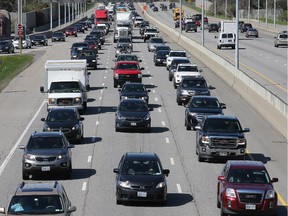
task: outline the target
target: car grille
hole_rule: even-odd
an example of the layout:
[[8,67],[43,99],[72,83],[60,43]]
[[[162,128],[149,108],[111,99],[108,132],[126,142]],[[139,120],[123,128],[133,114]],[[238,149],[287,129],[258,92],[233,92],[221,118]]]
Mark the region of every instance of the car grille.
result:
[[67,133],[71,132],[71,129],[67,128],[54,128],[49,130],[54,131],[60,131],[64,133],[64,134]]
[[61,106],[72,105],[73,105],[73,98],[60,98],[58,99],[57,100],[57,105]]
[[222,148],[220,147],[227,148],[235,148],[237,144],[237,139],[233,138],[229,138],[225,137],[221,138],[222,137],[212,137],[211,140],[211,146],[214,147],[218,147]]
[[141,118],[137,118],[130,117],[126,118],[126,121],[136,122],[140,122],[143,120]]
[[238,196],[241,203],[257,204],[261,204],[264,196],[264,192],[262,191],[256,192],[252,191],[248,192],[250,191],[236,191],[238,192]]
[[132,81],[139,79],[138,78],[138,74],[134,74],[130,75],[131,74],[127,74],[123,75],[119,75],[119,80]]
[[135,190],[151,190],[152,186],[150,185],[146,186],[148,185],[142,186],[135,185],[130,187]]
[[40,162],[44,162],[55,161],[56,159],[56,157],[54,156],[50,157],[38,157],[34,158],[36,159],[36,161]]
[[204,118],[205,116],[210,115],[215,115],[215,113],[197,113],[197,115],[195,116],[198,122],[201,122]]

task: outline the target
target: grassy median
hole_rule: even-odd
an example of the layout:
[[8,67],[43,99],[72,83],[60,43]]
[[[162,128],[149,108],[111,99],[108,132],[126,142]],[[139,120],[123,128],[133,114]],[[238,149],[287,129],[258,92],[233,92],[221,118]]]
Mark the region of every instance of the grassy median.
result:
[[24,70],[24,69],[32,63],[34,58],[34,55],[30,54],[25,54],[21,55],[14,55],[0,56],[0,91],[2,91],[14,77]]

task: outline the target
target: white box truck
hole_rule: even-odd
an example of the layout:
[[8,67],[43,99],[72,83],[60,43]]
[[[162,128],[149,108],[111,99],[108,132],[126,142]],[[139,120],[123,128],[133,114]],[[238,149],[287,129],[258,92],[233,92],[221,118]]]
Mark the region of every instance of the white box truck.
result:
[[222,49],[222,47],[230,47],[233,49],[235,49],[236,41],[236,31],[237,29],[236,22],[230,21],[221,21],[221,26],[217,42],[217,49]]
[[42,93],[48,93],[47,110],[56,107],[75,107],[81,111],[86,110],[87,106],[87,92],[90,90],[89,79],[90,72],[87,71],[87,65],[86,60],[47,60],[45,66],[45,75],[44,86],[39,87]]
[[236,22],[234,21],[223,21],[222,19],[221,23],[221,27],[220,32],[226,32],[224,33],[231,32],[235,34],[236,34]]

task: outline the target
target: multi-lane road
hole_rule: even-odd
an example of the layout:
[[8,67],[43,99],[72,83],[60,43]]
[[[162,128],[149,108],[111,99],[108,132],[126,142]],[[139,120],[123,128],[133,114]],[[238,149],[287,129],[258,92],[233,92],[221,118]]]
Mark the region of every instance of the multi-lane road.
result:
[[[73,149],[73,172],[71,180],[61,180],[72,202],[78,208],[74,215],[92,216],[96,215],[109,216],[142,216],[147,215],[152,216],[165,215],[170,216],[181,215],[210,216],[221,215],[216,206],[216,188],[217,178],[224,164],[211,162],[198,163],[195,153],[195,132],[186,130],[184,126],[184,107],[176,104],[176,92],[168,78],[168,74],[165,67],[155,67],[152,58],[153,54],[147,51],[147,45],[139,37],[139,30],[134,29],[134,52],[142,59],[141,66],[145,67],[143,82],[151,89],[150,96],[150,106],[154,109],[151,113],[152,119],[152,128],[151,133],[132,132],[115,132],[114,125],[115,109],[119,101],[118,89],[113,88],[112,70],[115,51],[112,34],[109,34],[103,49],[99,51],[99,61],[98,70],[91,70],[90,83],[92,89],[89,95],[88,111],[84,113],[84,141]],[[66,42],[52,43],[47,47],[39,47],[35,49],[36,61],[10,82],[9,86],[0,93],[1,142],[0,153],[0,206],[5,206],[8,202],[17,185],[21,182],[21,159],[23,152],[18,147],[20,143],[25,145],[32,132],[42,130],[43,123],[39,119],[46,116],[45,95],[40,93],[39,86],[43,85],[44,77],[44,65],[46,60],[59,59],[69,59],[69,48],[73,42],[82,40],[86,33],[77,37],[69,37]],[[260,160],[265,164],[271,176],[279,178],[279,182],[274,184],[279,196],[279,216],[287,215],[287,140],[282,136],[237,94],[210,70],[193,57],[191,52],[191,58],[203,71],[203,75],[209,84],[216,88],[212,92],[221,102],[226,103],[225,115],[236,115],[240,120],[243,127],[249,127],[252,131],[247,134],[249,159]],[[128,206],[116,205],[115,190],[115,175],[112,171],[117,165],[123,153],[132,151],[137,152],[141,151],[158,153],[164,167],[171,170],[168,179],[168,199],[167,206],[136,205]],[[183,49],[175,44],[165,35],[160,33],[172,49]]]

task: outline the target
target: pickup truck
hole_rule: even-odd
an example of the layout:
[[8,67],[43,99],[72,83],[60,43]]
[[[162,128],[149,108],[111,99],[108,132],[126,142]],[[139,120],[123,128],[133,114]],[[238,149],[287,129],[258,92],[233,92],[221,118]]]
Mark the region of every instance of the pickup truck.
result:
[[145,28],[143,36],[144,42],[152,37],[154,37],[158,36],[159,31],[155,28]]
[[169,68],[173,59],[174,58],[189,57],[191,56],[187,56],[187,55],[186,51],[182,50],[171,50],[167,56],[166,61],[166,69],[169,70]]
[[178,64],[176,71],[174,72],[173,79],[173,85],[175,89],[176,89],[181,81],[183,76],[201,76],[202,69],[198,69],[197,65],[195,64]]
[[239,121],[236,116],[214,115],[208,115],[195,127],[196,131],[196,155],[198,155],[198,161],[203,162],[205,158],[208,159],[232,158],[245,159],[247,143],[244,133],[251,131],[249,128],[242,129],[241,125]]

